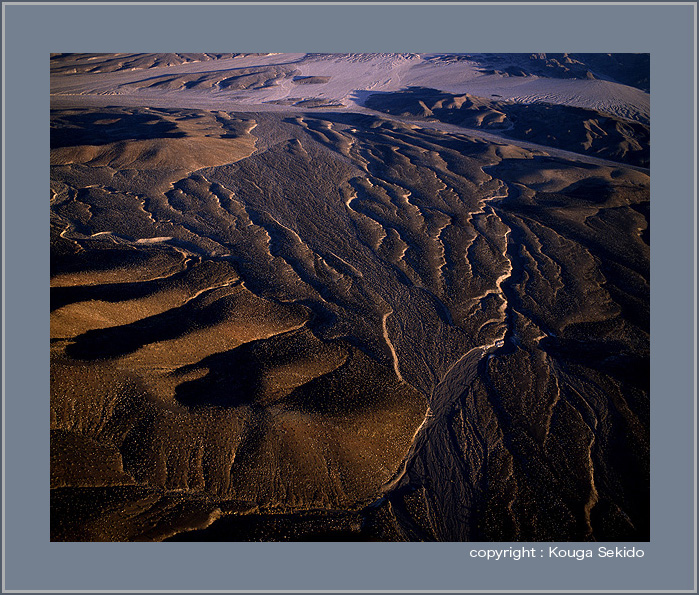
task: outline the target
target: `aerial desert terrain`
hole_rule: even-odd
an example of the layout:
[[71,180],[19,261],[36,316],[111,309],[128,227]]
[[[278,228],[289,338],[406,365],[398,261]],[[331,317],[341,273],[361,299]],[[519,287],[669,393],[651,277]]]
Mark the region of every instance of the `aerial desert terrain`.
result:
[[648,54],[298,54],[55,54],[51,56],[51,326],[51,539],[57,541],[649,541],[649,339],[650,87]]

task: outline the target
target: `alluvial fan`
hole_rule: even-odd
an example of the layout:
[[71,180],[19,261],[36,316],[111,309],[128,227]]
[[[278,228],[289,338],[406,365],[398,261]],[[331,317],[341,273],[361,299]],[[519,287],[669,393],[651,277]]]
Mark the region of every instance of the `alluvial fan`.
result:
[[[627,166],[602,161],[573,162],[550,153],[375,115],[347,112],[239,112],[153,107],[58,108],[52,111],[51,191],[51,535],[53,540],[263,540],[612,541],[649,540],[649,176]],[[328,83],[318,77],[295,82],[296,87]]]

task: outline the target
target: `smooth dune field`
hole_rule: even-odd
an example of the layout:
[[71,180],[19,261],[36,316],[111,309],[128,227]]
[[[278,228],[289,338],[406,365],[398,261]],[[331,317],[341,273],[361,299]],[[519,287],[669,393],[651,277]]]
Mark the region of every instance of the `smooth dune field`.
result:
[[[51,538],[55,541],[357,541],[633,541],[649,539],[649,200],[647,126],[640,119],[564,105],[503,101],[434,85],[439,72],[462,72],[462,82],[527,77],[544,81],[541,68],[555,69],[559,81],[643,85],[642,72],[622,83],[610,80],[615,67],[636,62],[572,55],[542,67],[534,58],[430,55],[261,55],[255,54],[69,55],[52,56],[51,171]],[[345,89],[350,73],[361,73],[362,88]],[[512,138],[478,136],[482,130],[511,132]]]

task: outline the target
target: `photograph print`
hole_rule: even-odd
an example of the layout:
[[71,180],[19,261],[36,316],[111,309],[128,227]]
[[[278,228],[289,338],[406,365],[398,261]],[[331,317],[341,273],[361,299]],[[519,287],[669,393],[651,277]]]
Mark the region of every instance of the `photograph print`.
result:
[[650,54],[242,53],[50,54],[50,476],[52,541],[118,541],[647,542],[650,538]]

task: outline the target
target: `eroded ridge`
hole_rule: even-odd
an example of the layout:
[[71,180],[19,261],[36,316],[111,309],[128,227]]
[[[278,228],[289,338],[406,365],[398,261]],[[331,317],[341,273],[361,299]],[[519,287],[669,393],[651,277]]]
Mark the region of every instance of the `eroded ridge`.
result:
[[54,111],[51,190],[52,260],[51,318],[52,538],[86,540],[237,539],[524,540],[648,539],[649,176],[623,167],[576,164],[533,151],[370,116],[326,112],[314,116],[147,108]]

